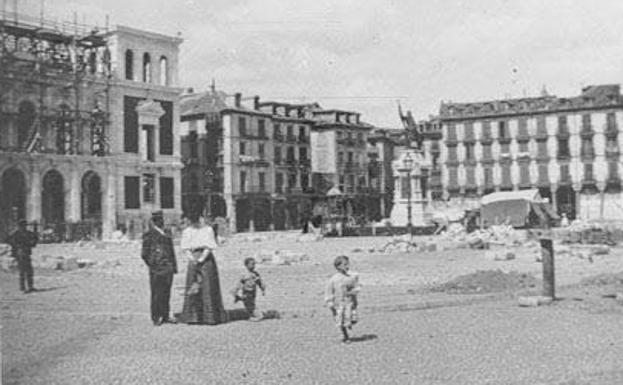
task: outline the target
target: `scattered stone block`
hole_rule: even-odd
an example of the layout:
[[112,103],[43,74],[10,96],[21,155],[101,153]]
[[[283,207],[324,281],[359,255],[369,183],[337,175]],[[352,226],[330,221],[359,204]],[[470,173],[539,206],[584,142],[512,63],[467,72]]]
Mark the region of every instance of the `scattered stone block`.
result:
[[610,247],[606,245],[599,245],[592,248],[591,249],[591,254],[594,255],[606,255],[610,253]]
[[426,245],[428,253],[429,252],[435,252],[439,249],[438,248],[437,244],[433,243],[430,243]]
[[351,250],[351,253],[359,253],[363,251],[361,248],[355,248]]
[[78,259],[77,262],[79,268],[85,268],[93,266],[96,264],[95,261],[88,259]]
[[65,258],[61,259],[57,266],[57,270],[68,271],[70,271],[78,269],[79,267],[77,258],[73,257],[69,257],[71,258]]
[[5,255],[0,257],[0,267],[2,271],[11,272],[16,271],[18,268],[17,262],[14,258]]
[[536,307],[549,304],[553,302],[553,298],[544,296],[520,296],[518,299],[518,303],[520,307]]

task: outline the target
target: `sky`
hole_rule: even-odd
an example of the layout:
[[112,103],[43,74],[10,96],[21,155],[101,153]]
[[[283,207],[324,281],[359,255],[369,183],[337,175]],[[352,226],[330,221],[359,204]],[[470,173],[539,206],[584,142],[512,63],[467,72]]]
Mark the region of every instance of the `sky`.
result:
[[[363,120],[381,127],[400,128],[397,102],[420,120],[438,113],[441,101],[465,102],[539,95],[544,85],[551,95],[572,96],[579,94],[582,87],[593,84],[620,83],[623,76],[623,0],[601,0],[597,2],[562,0],[434,0],[112,0],[43,0],[46,18],[72,20],[75,11],[79,21],[103,26],[108,13],[112,25],[120,24],[172,35],[180,31],[185,43],[181,44],[179,75],[182,87],[192,87],[197,91],[207,90],[213,78],[217,88],[229,93],[241,92],[246,96],[260,95],[261,99],[298,103],[316,101],[326,108],[338,108],[361,112]],[[39,15],[41,0],[17,0],[19,10]],[[9,12],[15,0],[4,0]]]

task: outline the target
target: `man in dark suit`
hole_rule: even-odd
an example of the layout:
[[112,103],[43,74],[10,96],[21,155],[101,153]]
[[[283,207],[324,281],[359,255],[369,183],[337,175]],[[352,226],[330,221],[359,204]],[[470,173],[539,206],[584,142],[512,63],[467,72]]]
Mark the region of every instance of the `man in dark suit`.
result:
[[177,266],[172,238],[165,233],[163,215],[161,211],[152,213],[150,230],[143,235],[143,241],[141,257],[149,268],[149,272],[151,291],[151,315],[154,325],[159,326],[163,323],[176,323],[173,319],[169,318],[171,288],[173,279],[173,275],[177,273]]
[[32,261],[31,258],[32,248],[36,246],[38,239],[37,235],[26,228],[28,222],[24,219],[20,219],[17,224],[19,228],[9,235],[7,242],[12,248],[12,256],[18,261],[19,275],[19,282],[21,291],[27,293],[35,291],[34,284]]

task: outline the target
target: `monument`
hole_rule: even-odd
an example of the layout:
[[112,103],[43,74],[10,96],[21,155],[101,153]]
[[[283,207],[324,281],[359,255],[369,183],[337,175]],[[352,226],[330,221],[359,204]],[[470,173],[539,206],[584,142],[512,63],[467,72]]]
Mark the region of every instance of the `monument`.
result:
[[425,215],[428,203],[427,196],[427,186],[430,167],[429,161],[425,159],[421,151],[413,148],[406,148],[401,151],[396,159],[392,163],[392,171],[395,185],[394,194],[394,202],[390,217],[391,222],[393,226],[407,226],[411,230],[412,227],[424,226],[428,224]]

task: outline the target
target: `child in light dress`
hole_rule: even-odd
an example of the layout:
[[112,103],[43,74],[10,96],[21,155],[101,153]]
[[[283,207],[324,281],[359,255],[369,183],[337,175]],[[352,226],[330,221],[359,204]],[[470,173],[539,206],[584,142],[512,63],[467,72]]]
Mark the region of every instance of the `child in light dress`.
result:
[[358,304],[357,295],[360,290],[359,278],[357,273],[349,271],[350,263],[348,257],[342,255],[335,258],[334,265],[337,271],[329,280],[325,292],[325,302],[331,311],[334,317],[337,327],[342,331],[342,342],[349,343],[350,339],[348,331],[352,329],[352,326],[358,322],[357,309]]

